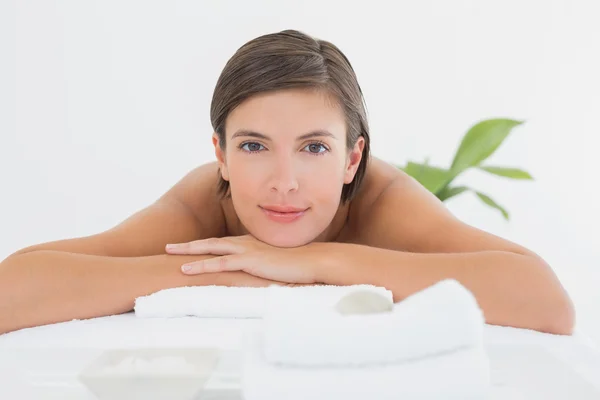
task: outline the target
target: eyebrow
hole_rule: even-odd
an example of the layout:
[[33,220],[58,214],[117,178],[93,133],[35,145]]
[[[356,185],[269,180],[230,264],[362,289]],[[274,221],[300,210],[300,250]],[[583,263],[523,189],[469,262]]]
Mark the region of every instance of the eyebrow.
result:
[[[252,137],[271,141],[272,139],[268,136],[261,133],[249,130],[240,129],[233,134],[231,139],[238,137]],[[326,130],[315,130],[297,137],[296,141],[304,140],[317,137],[330,137],[336,139],[336,136]]]

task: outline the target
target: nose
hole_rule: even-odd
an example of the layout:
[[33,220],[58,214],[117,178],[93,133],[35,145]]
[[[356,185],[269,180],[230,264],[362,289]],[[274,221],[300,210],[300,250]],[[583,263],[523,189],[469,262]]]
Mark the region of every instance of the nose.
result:
[[298,185],[297,173],[293,164],[293,160],[289,159],[283,159],[283,157],[279,157],[276,165],[274,165],[272,169],[270,186],[272,191],[277,192],[282,194],[286,194],[292,191],[297,191]]

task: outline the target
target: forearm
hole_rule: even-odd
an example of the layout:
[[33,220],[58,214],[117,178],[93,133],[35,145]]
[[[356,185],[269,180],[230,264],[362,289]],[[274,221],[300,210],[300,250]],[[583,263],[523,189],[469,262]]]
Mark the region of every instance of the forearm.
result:
[[500,251],[490,251],[471,253],[447,253],[443,254],[421,253],[409,253],[363,246],[341,244],[327,251],[333,255],[328,258],[329,264],[321,270],[324,276],[319,278],[326,283],[344,285],[359,283],[368,283],[385,287],[392,291],[396,302],[441,280],[450,278],[458,281],[473,293],[484,313],[487,323],[498,325],[511,326],[555,333],[570,334],[574,323],[574,313],[572,303],[551,268],[541,258]]
[[23,328],[77,319],[82,319],[117,314],[133,310],[135,298],[163,289],[184,286],[222,285],[227,286],[265,286],[275,282],[250,275],[243,272],[223,272],[190,276],[181,273],[180,266],[187,262],[212,257],[197,255],[162,255],[142,257],[107,257],[52,251],[36,251],[11,257],[0,263],[0,334]]

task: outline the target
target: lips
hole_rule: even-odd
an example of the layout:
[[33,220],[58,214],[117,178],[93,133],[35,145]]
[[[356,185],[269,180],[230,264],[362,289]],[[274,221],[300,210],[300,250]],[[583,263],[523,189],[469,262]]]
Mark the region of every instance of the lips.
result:
[[264,214],[271,220],[275,222],[282,223],[288,223],[293,222],[301,218],[306,212],[309,208],[301,208],[290,206],[269,205],[269,206],[260,207]]
[[307,208],[300,208],[291,206],[270,205],[260,207],[268,211],[271,211],[279,213],[295,213],[302,212],[307,210]]

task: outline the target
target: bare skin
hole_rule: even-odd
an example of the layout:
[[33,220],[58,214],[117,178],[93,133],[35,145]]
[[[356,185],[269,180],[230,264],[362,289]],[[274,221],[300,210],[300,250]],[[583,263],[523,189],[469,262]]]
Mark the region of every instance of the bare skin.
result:
[[[0,333],[33,326],[64,321],[76,318],[83,319],[132,311],[134,298],[165,288],[196,284],[220,284],[234,286],[266,286],[275,282],[260,278],[241,272],[224,272],[190,277],[181,275],[179,268],[183,262],[201,259],[208,256],[175,256],[165,254],[165,245],[169,243],[186,242],[204,238],[242,235],[247,233],[237,218],[229,200],[218,200],[215,186],[218,168],[217,162],[201,166],[192,171],[153,204],[135,214],[114,228],[92,236],[54,241],[24,248],[0,263]],[[424,228],[414,216],[422,213],[420,209],[430,207],[431,197],[403,172],[380,160],[373,158],[362,188],[351,203],[340,207],[332,223],[329,235],[323,241],[387,245],[386,232],[373,231],[365,236],[358,227],[373,212],[372,207],[393,181],[397,181],[417,192],[416,197],[397,200],[411,205],[394,210],[400,220],[407,221],[404,231],[408,233],[405,238],[397,238],[395,247],[408,251],[430,252],[443,251],[465,251],[494,248],[528,252],[525,248],[471,227],[461,226],[451,242],[442,230],[429,231],[426,240],[414,235]],[[22,282],[18,291],[14,290],[14,282]],[[117,274],[122,283],[115,285],[114,278]],[[436,207],[445,208],[440,202]]]
[[[187,242],[202,238],[233,236],[239,236],[248,234],[237,216],[230,199],[220,199],[216,191],[218,168],[217,162],[211,162],[195,168],[153,204],[135,214],[112,229],[92,236],[54,241],[30,246],[16,252],[9,257],[34,251],[49,250],[101,256],[124,257],[135,257],[165,254],[164,248],[167,243]],[[412,179],[402,171],[381,160],[373,157],[361,189],[350,203],[340,206],[326,234],[318,239],[325,242],[361,243],[359,224],[371,210],[372,205],[392,181],[399,179],[413,185]],[[421,251],[436,251],[435,248],[422,247]],[[376,237],[370,240],[378,241]]]
[[[149,294],[161,289],[189,285],[266,286],[277,282],[240,272],[226,272],[200,276],[183,276],[179,270],[182,263],[211,257],[198,255],[182,256],[165,254],[166,243],[186,242],[204,238],[243,235],[245,231],[237,218],[229,200],[220,200],[216,190],[218,164],[213,162],[195,168],[155,202],[111,229],[91,236],[67,239],[38,244],[19,250],[0,263],[0,333],[73,319],[83,319],[132,311],[135,297]],[[351,227],[360,214],[360,209],[375,199],[377,190],[381,192],[396,170],[376,160],[366,180],[364,188],[351,204],[342,206],[334,218],[328,237],[323,237],[324,241],[352,241],[354,237]]]
[[[237,270],[185,275],[181,270],[182,264],[215,258],[214,254],[168,254],[164,247],[170,243],[186,243],[208,238],[241,237],[250,233],[263,242],[278,241],[285,247],[309,248],[308,243],[323,246],[338,242],[343,249],[324,253],[337,261],[321,271],[324,282],[332,284],[371,283],[392,288],[395,299],[400,299],[441,279],[451,277],[458,279],[474,293],[486,315],[486,322],[565,334],[571,333],[574,322],[574,312],[570,300],[548,265],[535,253],[517,244],[465,224],[453,216],[440,201],[412,178],[388,163],[372,157],[362,184],[355,198],[346,204],[338,204],[342,184],[351,182],[361,153],[361,140],[351,149],[347,149],[344,117],[340,109],[318,93],[307,91],[285,91],[252,97],[228,116],[226,152],[213,137],[217,161],[203,165],[191,171],[155,202],[111,229],[94,235],[39,244],[19,250],[0,263],[0,333],[45,324],[117,314],[133,310],[135,298],[167,288],[194,285],[261,286],[295,284],[269,275],[274,269],[262,276]],[[268,222],[257,204],[308,206],[311,210],[296,225]],[[217,192],[218,174],[231,182],[234,199],[222,199]],[[307,132],[325,128],[332,134],[318,142],[299,139]],[[261,133],[264,137],[258,138],[234,137],[242,129]],[[377,272],[369,268],[371,264],[379,266]]]

